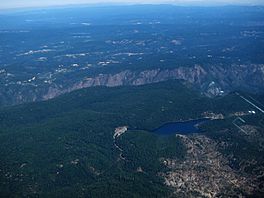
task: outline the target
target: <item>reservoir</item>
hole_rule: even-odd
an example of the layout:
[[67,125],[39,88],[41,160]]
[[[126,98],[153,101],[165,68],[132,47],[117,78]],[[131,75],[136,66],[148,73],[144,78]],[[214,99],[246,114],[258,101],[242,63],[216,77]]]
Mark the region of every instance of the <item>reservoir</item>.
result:
[[180,134],[184,135],[193,133],[197,133],[201,132],[201,131],[198,126],[210,120],[205,118],[203,119],[191,120],[187,121],[177,122],[173,122],[167,123],[153,130],[154,133],[161,135],[165,135]]

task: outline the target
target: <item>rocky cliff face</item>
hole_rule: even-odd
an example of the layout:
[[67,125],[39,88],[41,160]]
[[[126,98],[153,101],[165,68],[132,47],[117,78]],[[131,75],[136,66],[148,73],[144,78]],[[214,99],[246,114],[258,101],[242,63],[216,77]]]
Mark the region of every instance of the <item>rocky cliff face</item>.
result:
[[207,66],[205,67],[198,65],[191,67],[180,67],[173,69],[160,69],[146,70],[138,72],[127,70],[114,74],[101,74],[92,78],[88,77],[68,87],[62,87],[57,85],[53,85],[48,89],[47,93],[42,96],[44,100],[50,99],[62,94],[78,89],[96,86],[104,86],[111,87],[129,85],[135,85],[135,86],[159,82],[173,79],[184,80],[201,90],[206,96],[214,96],[223,94],[227,92],[239,89],[240,90],[258,92],[263,92],[264,88],[264,65],[232,65],[228,67],[216,66]]
[[195,65],[191,67],[179,67],[172,69],[160,69],[162,68],[139,71],[126,70],[113,74],[106,73],[91,77],[87,77],[80,79],[75,79],[72,83],[66,79],[64,83],[54,81],[53,83],[44,85],[40,84],[33,86],[27,85],[14,88],[6,87],[1,88],[0,93],[0,106],[17,104],[42,100],[47,100],[78,89],[96,86],[104,86],[111,87],[129,85],[135,86],[159,82],[174,79],[183,80],[197,89],[207,96],[212,97],[224,94],[230,91],[239,90],[253,92],[264,92],[264,64],[255,65],[252,64],[248,65],[232,65],[228,66],[216,65],[207,66]]
[[78,89],[96,86],[104,86],[111,87],[128,85],[132,85],[136,86],[141,85],[153,83],[174,79],[184,80],[189,82],[195,84],[201,85],[204,80],[206,79],[207,73],[201,66],[196,65],[196,66],[188,68],[186,67],[181,67],[176,69],[168,70],[169,69],[163,70],[161,69],[147,70],[139,72],[135,72],[128,70],[123,71],[119,73],[113,74],[101,74],[93,78],[86,78],[70,87],[65,89],[61,89],[56,86],[50,87],[47,94],[43,98],[44,100],[48,99],[53,98],[61,94],[69,92]]
[[264,90],[264,65],[262,64],[258,65],[254,65],[250,64],[252,65],[232,65],[227,68],[216,66],[211,66],[207,69],[209,70],[212,77],[214,79],[224,88],[230,90],[238,89],[243,90],[257,92],[263,92]]

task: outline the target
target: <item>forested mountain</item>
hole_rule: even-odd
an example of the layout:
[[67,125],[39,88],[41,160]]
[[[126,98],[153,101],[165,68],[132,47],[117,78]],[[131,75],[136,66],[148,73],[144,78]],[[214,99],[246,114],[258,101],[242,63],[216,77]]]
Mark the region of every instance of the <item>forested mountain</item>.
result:
[[[263,118],[263,114],[241,98],[242,94],[231,93],[224,97],[210,98],[206,97],[177,81],[166,82],[141,86],[127,86],[114,88],[96,87],[79,90],[48,101],[3,108],[0,112],[0,144],[1,160],[0,179],[1,183],[0,192],[5,197],[76,197],[138,197],[203,196],[221,195],[225,196],[240,195],[256,195],[263,192],[263,178],[260,173],[263,169]],[[199,132],[187,135],[162,135],[155,133],[154,129],[165,123],[198,119],[207,118],[207,121],[199,125]],[[243,97],[253,97],[263,103],[263,96],[249,95],[243,93]],[[239,115],[246,123],[236,122]],[[122,127],[126,129],[122,133]],[[235,124],[239,125],[240,129]]]

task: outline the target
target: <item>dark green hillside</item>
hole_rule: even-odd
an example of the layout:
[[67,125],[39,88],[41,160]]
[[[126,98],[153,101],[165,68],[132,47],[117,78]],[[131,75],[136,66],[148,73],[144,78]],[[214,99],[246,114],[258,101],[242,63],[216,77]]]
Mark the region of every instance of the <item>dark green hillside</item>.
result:
[[1,128],[6,127],[17,127],[26,124],[32,124],[46,121],[52,118],[59,117],[65,114],[75,111],[89,111],[98,114],[106,114],[111,116],[119,116],[121,120],[121,123],[117,121],[112,125],[117,126],[121,124],[127,124],[132,127],[149,128],[158,126],[165,121],[172,121],[174,120],[195,118],[199,117],[203,110],[209,107],[209,99],[200,96],[200,94],[188,89],[176,81],[171,81],[169,82],[137,87],[120,87],[114,88],[98,87],[80,90],[67,95],[62,96],[52,100],[45,102],[36,103],[21,105],[14,107],[5,108],[0,111],[1,125],[0,123]]
[[[168,197],[173,190],[163,184],[164,180],[158,176],[160,172],[166,171],[166,167],[161,163],[159,159],[170,158],[184,160],[186,149],[178,137],[172,136],[162,137],[146,131],[134,130],[141,129],[151,130],[166,122],[201,118],[204,111],[212,111],[227,115],[232,112],[246,110],[250,107],[234,94],[221,98],[211,99],[204,97],[184,86],[180,82],[174,81],[135,87],[119,87],[113,88],[97,87],[76,91],[49,101],[4,108],[0,112],[0,193],[2,197],[147,197]],[[115,128],[120,126],[128,126],[129,130],[114,141],[113,136]],[[214,124],[208,127],[206,133],[210,134],[215,131],[210,128],[218,126]],[[218,130],[227,126],[221,123]],[[117,150],[115,143],[123,150]],[[218,138],[217,133],[213,136]]]

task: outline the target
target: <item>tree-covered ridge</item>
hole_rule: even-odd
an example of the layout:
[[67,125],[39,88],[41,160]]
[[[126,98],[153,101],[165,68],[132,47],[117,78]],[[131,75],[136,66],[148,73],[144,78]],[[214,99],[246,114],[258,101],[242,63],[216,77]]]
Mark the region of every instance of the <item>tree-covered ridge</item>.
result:
[[[48,101],[3,108],[0,111],[0,193],[5,197],[25,197],[29,196],[52,197],[145,197],[167,197],[172,195],[174,189],[164,184],[163,174],[171,169],[162,162],[168,159],[178,160],[179,163],[184,162],[186,155],[186,145],[179,137],[171,136],[159,136],[149,131],[167,122],[194,119],[204,117],[206,111],[224,115],[226,119],[222,121],[213,121],[203,126],[204,134],[217,142],[226,138],[231,143],[236,141],[236,147],[218,148],[223,154],[232,152],[243,160],[247,160],[247,152],[236,152],[249,142],[244,136],[220,132],[224,130],[238,132],[232,122],[232,113],[242,111],[247,112],[251,107],[235,94],[212,99],[203,96],[177,81],[169,81],[167,82],[135,87],[129,86],[112,88],[96,87],[76,91]],[[263,160],[260,156],[259,146],[255,146],[250,154],[250,158],[257,160],[259,164],[263,164]],[[114,141],[113,136],[116,128],[121,126],[128,126],[128,130]],[[254,125],[259,115],[257,114],[252,117],[248,116],[248,123]],[[252,138],[250,144],[255,144]],[[120,149],[116,148],[115,142]],[[249,170],[245,172],[252,174]]]

